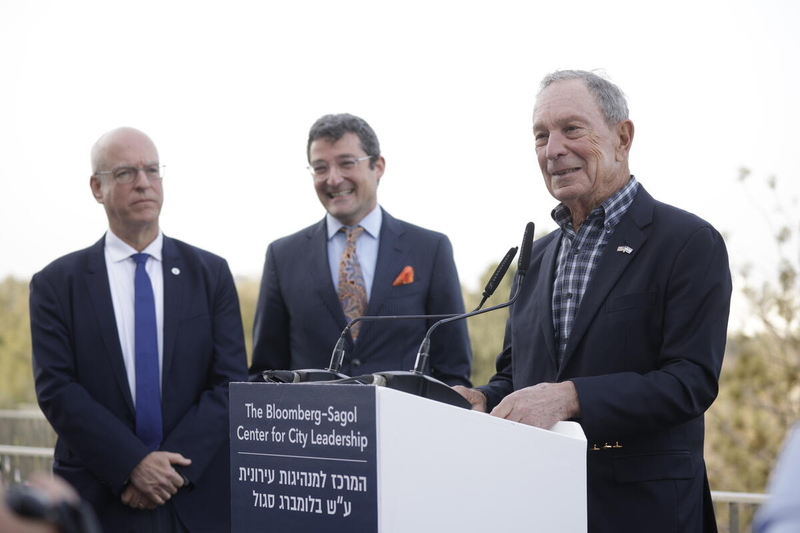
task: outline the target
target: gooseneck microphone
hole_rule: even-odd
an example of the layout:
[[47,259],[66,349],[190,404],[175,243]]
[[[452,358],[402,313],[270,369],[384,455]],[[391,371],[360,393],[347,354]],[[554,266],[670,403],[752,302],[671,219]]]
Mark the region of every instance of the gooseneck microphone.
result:
[[500,282],[504,277],[517,251],[517,247],[511,247],[504,257],[489,280],[482,294],[482,298],[479,304],[473,311],[480,310],[488,298],[492,296],[499,285]]
[[[387,316],[362,316],[356,317],[349,322],[343,330],[333,350],[329,366],[325,371],[334,372],[339,372],[343,363],[345,354],[346,336],[348,332],[355,323],[362,321],[373,321],[407,319],[446,319],[461,316],[461,314],[440,314],[438,315],[409,315]],[[503,277],[504,277],[517,251],[517,247],[512,247],[506,254],[496,268],[493,274],[486,285],[482,295],[482,299],[474,311],[481,309],[486,300],[494,293]]]
[[[348,323],[342,332],[333,350],[328,368],[290,371],[286,370],[275,370],[265,371],[255,378],[263,381],[289,383],[326,381],[344,383],[376,384],[471,410],[471,404],[448,385],[423,373],[429,362],[430,337],[434,329],[443,324],[509,306],[514,302],[519,295],[523,279],[530,261],[534,227],[533,223],[529,221],[524,234],[517,271],[518,281],[517,290],[510,300],[504,304],[482,309],[483,304],[495,292],[506,273],[517,252],[516,246],[511,248],[496,268],[484,290],[482,300],[472,312],[457,314],[427,315],[371,316],[356,317]],[[351,378],[339,372],[344,359],[347,333],[354,324],[361,321],[402,320],[406,319],[439,319],[428,330],[418,353],[414,369],[410,371],[394,371],[380,372]]]
[[[511,305],[520,293],[520,288],[530,260],[534,226],[528,222],[523,240],[518,273],[519,279],[517,291],[511,300],[505,304],[481,310],[480,306],[473,311],[455,316],[445,318],[434,324],[428,331],[422,343],[414,369],[410,371],[399,371],[379,372],[351,379],[360,383],[372,383],[471,410],[471,405],[467,400],[448,385],[430,376],[423,374],[429,359],[428,353],[430,346],[430,335],[435,328],[444,323],[466,318],[479,314]],[[507,268],[517,249],[511,249],[506,257],[511,256],[507,261],[503,261],[496,271]],[[493,287],[486,287],[492,292],[499,284],[502,274],[494,280]]]
[[266,370],[252,377],[250,381],[260,381],[284,383],[315,382],[320,381],[349,380],[349,376],[340,373],[345,356],[346,336],[356,322],[364,321],[427,319],[442,319],[460,316],[459,314],[439,314],[437,315],[408,315],[386,316],[362,316],[352,319],[343,330],[333,349],[328,367],[324,369],[278,370]]
[[343,330],[333,350],[329,366],[326,370],[334,372],[338,372],[341,368],[345,355],[346,335],[353,325],[361,321],[403,320],[420,319],[440,319],[451,318],[460,315],[456,314],[441,314],[437,315],[410,315],[362,316],[356,317],[349,322]]
[[[517,289],[507,302],[484,309],[479,308],[468,313],[442,319],[432,325],[427,332],[420,346],[414,368],[412,373],[422,375],[429,362],[430,338],[433,331],[443,324],[463,319],[510,306],[514,303],[520,294],[525,275],[530,262],[531,252],[534,230],[534,223],[528,222],[526,226],[521,247],[521,251],[516,275],[518,279]],[[505,268],[507,271],[508,265]]]

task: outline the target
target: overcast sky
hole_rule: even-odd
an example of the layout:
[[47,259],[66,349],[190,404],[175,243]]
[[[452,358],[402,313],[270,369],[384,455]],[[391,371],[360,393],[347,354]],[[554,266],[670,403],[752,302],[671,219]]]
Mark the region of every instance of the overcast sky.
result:
[[[560,2],[445,2],[427,1],[227,2],[1,0],[0,5],[0,179],[4,199],[0,213],[0,274],[27,278],[58,256],[94,243],[108,227],[103,210],[89,193],[89,148],[101,134],[122,124],[139,128],[154,138],[166,167],[163,232],[226,257],[235,275],[259,277],[267,243],[318,221],[324,214],[306,169],[305,146],[309,126],[324,113],[350,112],[366,119],[377,132],[388,165],[379,190],[379,202],[394,216],[450,235],[462,282],[473,288],[480,274],[519,241],[529,219],[541,230],[555,227],[549,215],[554,203],[544,187],[536,162],[531,132],[531,111],[539,80],[554,69],[601,69],[626,92],[636,132],[631,155],[631,171],[656,198],[697,213],[725,233],[734,268],[751,261],[768,270],[773,246],[758,206],[771,206],[762,182],[777,175],[786,207],[800,195],[796,163],[800,147],[800,78],[798,74],[800,3],[792,1]],[[752,169],[750,188],[737,184],[738,168]]]

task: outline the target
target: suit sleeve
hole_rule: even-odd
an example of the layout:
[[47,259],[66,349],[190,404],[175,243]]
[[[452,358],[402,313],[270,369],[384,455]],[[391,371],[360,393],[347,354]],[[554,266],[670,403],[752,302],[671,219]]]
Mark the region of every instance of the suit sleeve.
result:
[[34,378],[39,405],[56,432],[67,443],[77,465],[83,465],[116,492],[120,492],[134,467],[149,453],[149,449],[140,441],[127,425],[101,403],[94,399],[81,384],[77,373],[72,311],[70,303],[63,293],[53,286],[52,277],[40,273],[34,276],[30,285],[30,309]]
[[[660,430],[683,423],[702,415],[717,396],[718,382],[726,340],[728,315],[732,288],[727,253],[721,236],[712,228],[706,226],[693,233],[678,254],[665,285],[664,319],[661,328],[663,335],[660,351],[656,355],[655,370],[646,373],[624,372],[592,377],[572,378],[579,396],[581,408],[581,423],[588,438],[598,435],[614,434],[618,435]],[[594,353],[592,357],[603,357],[603,353]]]
[[[431,376],[449,385],[463,385],[471,388],[470,374],[471,370],[471,350],[466,320],[461,320],[440,326],[431,337]],[[432,273],[431,284],[428,294],[426,314],[464,313],[464,304],[458,275],[454,261],[451,243],[447,237],[442,237],[436,250]]]
[[268,246],[261,282],[254,322],[252,362],[249,373],[253,375],[268,370],[290,369],[291,360],[290,353],[290,332],[289,315],[280,288],[274,247],[274,243]]
[[227,439],[228,433],[228,384],[232,381],[246,381],[246,357],[241,316],[238,297],[232,275],[226,262],[222,260],[216,264],[210,292],[211,296],[212,363],[208,371],[206,385],[196,401],[185,413],[169,435],[165,436],[161,449],[181,453],[193,461],[189,467],[179,467],[178,470],[193,482],[197,481]]

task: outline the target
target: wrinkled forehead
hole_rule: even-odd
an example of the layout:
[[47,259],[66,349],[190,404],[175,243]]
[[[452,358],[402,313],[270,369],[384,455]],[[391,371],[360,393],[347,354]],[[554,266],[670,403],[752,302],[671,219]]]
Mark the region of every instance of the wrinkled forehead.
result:
[[559,81],[553,83],[540,92],[535,103],[533,113],[533,121],[534,127],[547,123],[552,124],[560,124],[566,121],[579,119],[588,120],[594,120],[603,116],[599,106],[590,91],[580,79]]

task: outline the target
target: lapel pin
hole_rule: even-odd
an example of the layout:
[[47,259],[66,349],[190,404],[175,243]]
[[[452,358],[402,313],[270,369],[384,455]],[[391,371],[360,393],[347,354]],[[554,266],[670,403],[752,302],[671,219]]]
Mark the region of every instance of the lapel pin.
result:
[[631,254],[633,250],[631,247],[627,246],[620,246],[618,247],[617,248],[617,252],[622,252],[626,254]]
[[171,269],[171,273],[176,276],[180,274],[180,269],[176,267],[174,267]]

